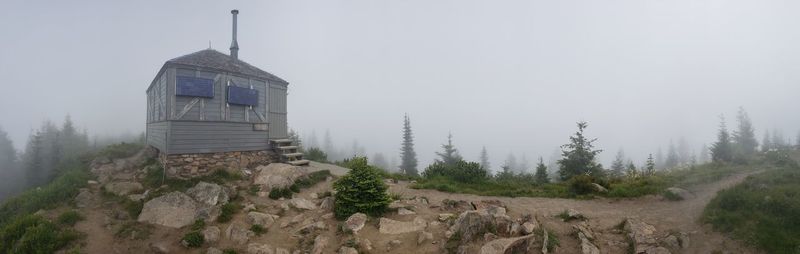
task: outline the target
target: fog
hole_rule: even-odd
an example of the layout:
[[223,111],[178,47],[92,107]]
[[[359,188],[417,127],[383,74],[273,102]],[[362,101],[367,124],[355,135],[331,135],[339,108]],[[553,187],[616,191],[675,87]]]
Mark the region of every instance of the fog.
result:
[[695,153],[714,140],[721,113],[733,127],[737,108],[744,107],[752,118],[759,141],[765,130],[782,132],[785,138],[794,140],[800,128],[800,52],[799,1],[692,1],[219,1],[27,1],[7,0],[0,2],[0,125],[10,136],[18,150],[23,150],[29,133],[47,118],[59,123],[68,113],[77,125],[98,136],[145,131],[145,90],[164,61],[210,47],[227,53],[230,42],[230,9],[239,9],[239,58],[289,81],[288,115],[290,127],[306,138],[314,132],[320,141],[329,130],[336,146],[348,150],[356,139],[368,152],[398,157],[404,113],[410,115],[420,170],[430,163],[450,132],[464,159],[477,161],[482,146],[486,147],[495,170],[511,152],[519,159],[524,155],[532,164],[539,155],[546,159],[576,131],[576,121],[588,121],[587,136],[598,138],[601,162],[607,167],[620,147],[638,164],[660,148],[665,152],[670,143],[684,138]]

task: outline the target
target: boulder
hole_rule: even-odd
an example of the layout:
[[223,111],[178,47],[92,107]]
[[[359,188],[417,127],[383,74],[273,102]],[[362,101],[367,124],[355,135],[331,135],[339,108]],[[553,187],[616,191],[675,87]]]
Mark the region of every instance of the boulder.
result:
[[198,202],[205,205],[212,206],[226,204],[229,200],[229,196],[223,187],[217,184],[210,183],[204,182],[200,182],[191,188],[186,191],[186,194],[193,198]]
[[364,226],[367,220],[367,216],[365,214],[361,213],[356,213],[352,215],[345,221],[345,227],[349,230],[354,233],[356,233],[361,230]]
[[480,254],[501,254],[524,253],[528,253],[531,246],[535,241],[534,234],[530,235],[512,238],[503,238],[494,240],[487,243],[482,246],[480,250]]
[[202,232],[202,233],[204,237],[204,241],[208,243],[214,243],[218,241],[220,237],[221,231],[218,226],[210,226],[205,228]]
[[454,214],[450,213],[443,213],[438,215],[438,219],[440,222],[444,222],[451,218],[455,216]]
[[423,243],[432,241],[433,239],[433,234],[429,232],[423,231],[421,231],[418,236],[417,243],[418,245],[422,245]]
[[581,246],[582,254],[600,254],[600,250],[590,241],[590,239],[585,236],[583,232],[578,232],[578,236],[581,242]]
[[263,166],[258,166],[256,169],[257,173],[253,180],[253,184],[262,185],[262,191],[270,191],[276,188],[287,188],[294,184],[297,179],[307,174],[307,170],[303,168],[281,163],[270,163],[269,165]]
[[493,226],[493,220],[486,210],[476,210],[472,211],[467,211],[460,214],[451,227],[450,231],[461,236],[461,242],[465,243],[469,242],[478,237],[484,232],[487,232],[488,229]]
[[582,233],[586,238],[590,240],[594,240],[595,238],[594,232],[592,232],[590,228],[584,223],[577,224],[572,226],[578,233]]
[[497,234],[504,237],[508,237],[512,235],[512,227],[515,222],[515,221],[508,216],[506,215],[501,215],[499,216],[494,216],[494,227],[496,231]]
[[491,207],[503,207],[504,209],[505,205],[500,201],[495,199],[496,200],[483,200],[472,202],[470,203],[472,207],[472,209],[477,210],[487,209],[487,210]]
[[471,209],[474,207],[469,203],[463,200],[456,200],[444,199],[443,201],[442,199],[442,204],[441,208],[445,210],[450,210],[461,211]]
[[313,248],[312,249],[311,254],[320,254],[324,253],[325,248],[328,246],[329,238],[326,236],[322,235],[318,235],[314,240]]
[[245,245],[254,234],[253,232],[249,230],[243,225],[235,222],[230,224],[226,230],[226,234],[229,239],[239,245]]
[[276,247],[275,253],[278,254],[291,254],[291,252],[287,249],[278,247],[277,249]]
[[487,212],[492,215],[495,216],[501,216],[506,215],[506,208],[498,206],[494,206],[492,205],[487,208]]
[[525,235],[527,235],[535,233],[539,228],[538,222],[536,220],[533,220],[525,222],[521,225],[521,233]]
[[278,216],[257,212],[249,212],[246,219],[247,223],[251,224],[252,225],[259,225],[265,228],[268,228],[273,225]]
[[604,193],[608,192],[608,189],[596,183],[591,183],[591,185],[596,192]]
[[658,247],[656,237],[656,228],[653,226],[637,219],[627,218],[624,224],[624,229],[627,233],[629,239],[631,239],[631,244],[633,245],[634,253],[650,253],[655,250]]
[[666,189],[664,195],[670,195],[674,197],[679,197],[678,200],[683,200],[690,199],[695,197],[696,196],[689,191],[688,190],[676,187],[671,187]]
[[194,223],[197,217],[198,206],[192,198],[180,192],[175,191],[153,199],[145,203],[141,212],[138,218],[138,222],[143,222],[160,225],[168,227],[177,228],[183,227]]
[[423,219],[419,217],[409,222],[397,221],[385,218],[381,218],[379,222],[379,232],[383,234],[401,234],[413,232],[420,231],[426,228],[427,222]]
[[358,254],[358,252],[355,248],[343,246],[339,249],[339,254]]
[[246,253],[249,254],[272,254],[274,253],[271,246],[268,244],[255,243],[251,243],[247,245],[247,248]]
[[94,204],[96,200],[95,196],[87,189],[85,188],[81,188],[78,195],[74,198],[75,204],[78,208],[83,208],[88,207]]
[[417,213],[415,212],[405,208],[399,208],[397,212],[399,216],[400,215],[413,215]]
[[324,211],[329,211],[333,209],[333,207],[334,201],[332,197],[326,197],[322,199],[318,208]]
[[105,185],[104,188],[106,191],[114,194],[120,196],[126,196],[133,193],[140,192],[144,189],[141,183],[135,182],[113,182]]
[[568,221],[578,219],[576,220],[581,220],[585,219],[585,216],[576,210],[571,208],[569,210],[568,208],[565,212],[566,217],[562,218],[564,221]]
[[305,210],[310,210],[317,209],[317,206],[312,202],[308,200],[301,198],[294,198],[290,200],[290,205],[298,209]]

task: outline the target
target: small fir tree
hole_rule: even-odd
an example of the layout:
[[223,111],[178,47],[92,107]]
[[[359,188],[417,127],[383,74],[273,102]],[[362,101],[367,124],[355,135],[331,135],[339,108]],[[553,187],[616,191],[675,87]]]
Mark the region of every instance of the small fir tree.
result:
[[614,177],[621,177],[625,168],[624,159],[626,158],[622,149],[620,149],[611,165],[611,175]]
[[404,117],[403,134],[403,140],[401,148],[401,163],[400,168],[403,173],[407,175],[414,176],[418,175],[416,154],[414,150],[413,135],[408,115],[406,114]]
[[649,176],[651,176],[655,174],[655,163],[653,159],[652,154],[649,154],[646,163],[645,174]]
[[536,167],[535,176],[535,180],[537,184],[543,184],[548,183],[550,182],[548,177],[547,168],[544,163],[542,157],[539,157],[539,160]]
[[443,152],[435,152],[440,158],[435,161],[443,163],[447,165],[454,165],[458,162],[463,161],[463,159],[455,147],[452,142],[452,134],[448,134],[448,138],[447,143],[442,145]]
[[744,157],[749,157],[755,154],[758,144],[754,133],[754,129],[751,121],[747,113],[742,106],[740,107],[737,115],[738,126],[737,130],[733,132],[733,139],[736,149],[737,155]]
[[347,162],[346,167],[351,169],[348,173],[333,184],[333,187],[336,192],[334,206],[334,212],[337,218],[344,219],[355,213],[363,213],[377,217],[383,214],[388,205],[391,201],[386,191],[388,188],[381,177],[377,169],[369,165],[366,157],[355,157]]
[[711,149],[712,157],[713,162],[730,162],[732,159],[732,148],[731,143],[730,136],[727,130],[725,122],[724,117],[721,116],[720,128],[718,132],[717,142],[713,144]]
[[558,162],[560,167],[559,170],[559,174],[562,180],[567,180],[577,175],[588,174],[595,177],[603,177],[602,166],[596,163],[595,157],[603,150],[595,150],[592,143],[597,139],[589,139],[585,137],[584,132],[587,126],[587,122],[577,122],[578,131],[574,135],[570,137],[570,143],[562,145],[562,158]]
[[633,162],[634,161],[629,160],[626,167],[626,175],[630,178],[635,178],[639,176],[639,173],[636,167]]
[[768,130],[765,130],[761,145],[761,148],[762,152],[766,152],[773,148],[772,145],[770,138],[770,134]]
[[480,158],[480,162],[482,167],[488,171],[492,172],[491,171],[491,168],[489,160],[487,151],[485,146],[483,146],[481,151]]

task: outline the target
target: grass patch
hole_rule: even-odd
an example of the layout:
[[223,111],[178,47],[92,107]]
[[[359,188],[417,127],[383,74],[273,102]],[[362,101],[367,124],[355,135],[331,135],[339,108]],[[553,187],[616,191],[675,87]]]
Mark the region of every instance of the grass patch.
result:
[[677,194],[670,191],[664,191],[662,194],[662,196],[668,200],[673,201],[678,201],[683,200],[683,197]]
[[557,235],[551,231],[543,227],[542,230],[542,234],[547,234],[548,237],[547,242],[547,248],[548,252],[552,253],[556,248],[560,246],[560,241]]
[[267,233],[267,229],[263,227],[264,226],[257,224],[255,224],[250,227],[250,231],[254,232],[257,236],[259,236],[263,234]]
[[223,254],[238,254],[238,252],[234,249],[225,249],[224,251],[223,249]]
[[499,181],[492,179],[474,183],[465,183],[459,182],[443,177],[434,177],[429,179],[421,179],[415,184],[411,185],[411,188],[418,189],[433,189],[444,192],[453,193],[463,193],[488,196],[525,197],[553,197],[566,198],[570,196],[565,185],[561,184],[549,184],[537,185],[532,182],[528,183]]
[[192,248],[197,248],[202,246],[204,242],[204,235],[201,233],[197,231],[193,231],[184,235],[182,239],[182,243],[186,246]]
[[68,228],[62,228],[42,217],[37,215],[26,215],[13,220],[3,227],[0,233],[0,253],[52,253],[67,246],[72,242],[82,237],[82,234]]
[[85,219],[85,217],[76,211],[75,210],[72,210],[61,213],[56,220],[59,224],[64,225],[72,226],[79,221],[81,221]]
[[703,221],[712,224],[714,229],[731,234],[733,237],[762,249],[769,253],[797,253],[800,249],[800,194],[800,168],[793,166],[774,169],[749,177],[739,185],[719,192],[717,196],[709,202],[703,213]]
[[199,231],[204,229],[206,225],[204,220],[202,219],[198,219],[191,225],[190,229],[193,231]]
[[225,223],[230,221],[233,217],[234,214],[238,212],[241,208],[240,204],[233,202],[232,202],[224,204],[221,208],[221,212],[217,219],[217,222],[221,223]]
[[305,176],[298,178],[292,185],[287,188],[275,188],[271,190],[268,196],[272,199],[276,200],[282,198],[288,199],[292,198],[293,193],[298,193],[302,190],[313,186],[320,182],[324,181],[327,177],[331,176],[330,170],[322,170],[310,173]]

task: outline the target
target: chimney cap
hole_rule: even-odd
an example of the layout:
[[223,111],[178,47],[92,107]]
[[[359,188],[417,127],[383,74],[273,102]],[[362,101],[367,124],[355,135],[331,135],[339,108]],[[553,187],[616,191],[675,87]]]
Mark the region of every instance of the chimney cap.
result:
[[234,14],[238,14],[240,12],[236,9],[234,9],[230,11],[232,12],[230,13]]

